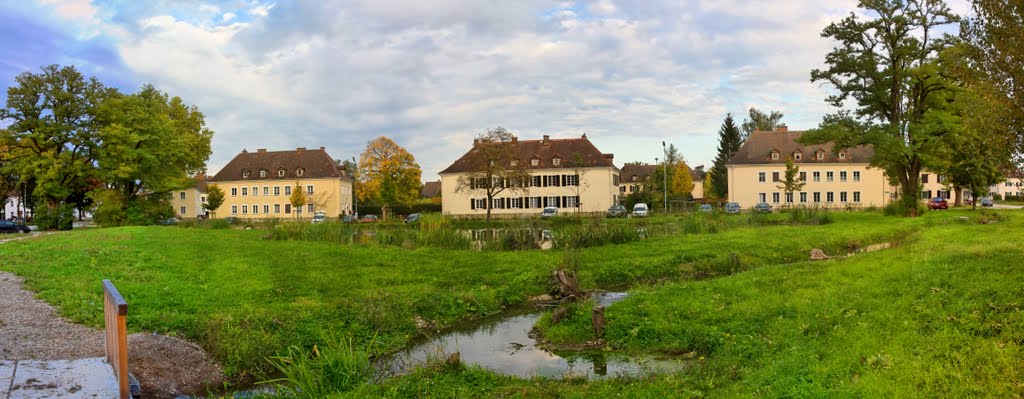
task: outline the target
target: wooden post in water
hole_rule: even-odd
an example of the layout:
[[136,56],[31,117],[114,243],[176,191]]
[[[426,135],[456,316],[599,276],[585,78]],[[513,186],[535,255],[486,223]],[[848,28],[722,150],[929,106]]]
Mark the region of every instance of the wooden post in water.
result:
[[105,279],[103,280],[104,296],[105,342],[106,359],[113,369],[118,382],[119,398],[124,399],[131,399],[129,387],[126,320],[128,305],[111,282]]
[[592,325],[595,339],[599,340],[603,338],[603,332],[605,325],[605,314],[604,316],[605,307],[601,306],[597,306],[592,309]]

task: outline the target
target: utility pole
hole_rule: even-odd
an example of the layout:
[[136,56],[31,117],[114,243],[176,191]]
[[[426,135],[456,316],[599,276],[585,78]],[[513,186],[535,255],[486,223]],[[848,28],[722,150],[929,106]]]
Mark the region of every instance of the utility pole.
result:
[[353,165],[354,163],[355,172],[352,177],[353,179],[353,199],[354,203],[353,206],[353,210],[354,220],[358,221],[358,196],[356,190],[357,179],[358,173],[358,163],[355,157],[352,157]]
[[663,162],[664,190],[664,213],[668,214],[667,207],[668,209],[667,196],[668,189],[667,182],[667,158],[668,156],[665,141],[662,142],[663,148],[664,158]]

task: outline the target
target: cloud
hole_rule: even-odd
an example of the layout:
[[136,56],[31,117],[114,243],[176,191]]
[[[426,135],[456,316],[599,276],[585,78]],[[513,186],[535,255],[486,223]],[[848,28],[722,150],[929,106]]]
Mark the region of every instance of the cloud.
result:
[[211,169],[224,164],[243,148],[325,147],[338,159],[357,155],[371,138],[386,134],[415,154],[428,180],[469,148],[472,136],[488,128],[503,125],[526,139],[542,135],[575,136],[585,132],[604,152],[616,152],[616,161],[653,161],[663,140],[679,144],[685,157],[695,163],[708,163],[714,156],[717,128],[728,111],[741,120],[750,106],[783,111],[791,128],[812,128],[829,109],[823,100],[828,89],[809,83],[809,70],[820,66],[832,44],[819,36],[824,26],[854,10],[857,0],[774,2],[729,0],[659,1],[622,1],[608,0],[552,2],[536,0],[482,3],[475,0],[437,0],[421,3],[398,0],[353,0],[342,2],[226,2],[211,6],[166,1],[129,3],[115,7],[69,8],[68,18],[101,19],[101,32],[113,37],[116,54],[140,81],[150,82],[205,111],[209,126],[216,131]]

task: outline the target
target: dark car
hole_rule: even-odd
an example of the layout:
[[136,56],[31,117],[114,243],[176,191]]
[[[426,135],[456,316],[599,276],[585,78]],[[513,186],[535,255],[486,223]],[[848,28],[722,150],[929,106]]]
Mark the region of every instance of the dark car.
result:
[[379,221],[379,219],[377,215],[372,214],[368,214],[363,216],[359,219],[360,223],[374,223]]
[[357,222],[356,218],[352,215],[347,215],[347,214],[342,216],[341,221],[344,223],[353,223]]
[[946,199],[939,197],[935,197],[930,199],[928,203],[928,209],[933,210],[948,210],[948,203]]
[[10,221],[4,220],[0,220],[0,233],[16,233],[20,232],[23,233],[30,233],[30,227]]
[[407,224],[412,224],[418,222],[421,216],[419,213],[414,213],[412,214],[411,214],[406,217],[404,222]]
[[702,213],[708,213],[713,212],[713,207],[709,204],[703,204],[698,207],[698,211]]
[[981,200],[981,206],[986,207],[992,207],[995,205],[994,204],[992,200],[993,199],[985,198]]
[[753,207],[754,211],[762,213],[770,213],[772,210],[772,206],[769,204],[765,202],[760,202],[762,203],[758,203]]
[[606,216],[610,218],[616,218],[623,217],[627,216],[627,211],[625,206],[621,205],[614,205],[607,210]]
[[740,213],[741,209],[741,206],[736,202],[730,202],[725,204],[725,209],[726,213],[731,214],[736,214]]

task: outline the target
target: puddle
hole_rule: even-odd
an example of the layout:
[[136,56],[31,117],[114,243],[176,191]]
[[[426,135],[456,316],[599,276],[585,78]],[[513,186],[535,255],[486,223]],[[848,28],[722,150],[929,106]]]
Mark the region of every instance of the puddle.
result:
[[[504,374],[527,378],[538,376],[556,378],[575,377],[598,378],[624,376],[634,376],[675,371],[684,368],[687,364],[683,360],[650,356],[628,356],[600,351],[554,353],[536,346],[537,342],[529,337],[529,333],[538,319],[544,314],[540,311],[530,311],[485,321],[471,329],[452,331],[406,350],[393,357],[384,368],[392,374],[403,374],[431,359],[443,359],[450,353],[459,352],[462,364],[480,366]],[[616,292],[597,294],[593,297],[599,306],[607,306],[626,297],[629,294]]]
[[894,247],[895,245],[889,242],[884,242],[882,243],[873,244],[867,246],[848,253],[846,256],[849,257],[861,253],[873,252]]

